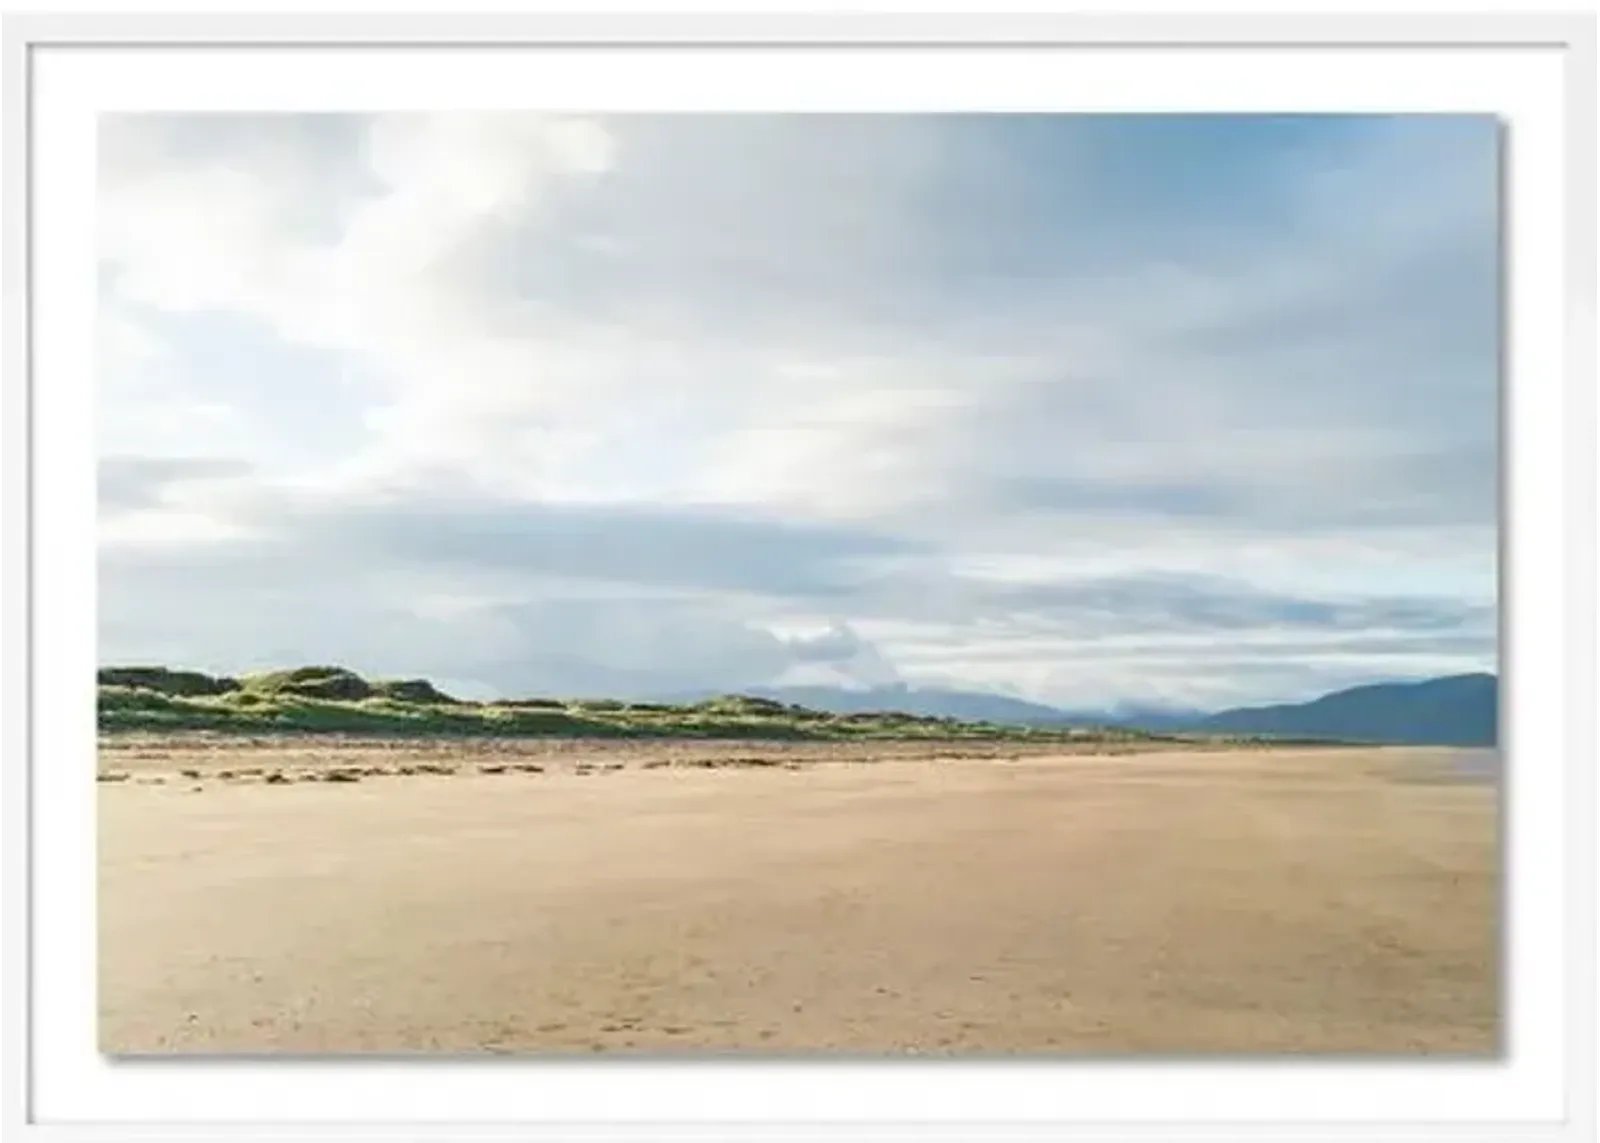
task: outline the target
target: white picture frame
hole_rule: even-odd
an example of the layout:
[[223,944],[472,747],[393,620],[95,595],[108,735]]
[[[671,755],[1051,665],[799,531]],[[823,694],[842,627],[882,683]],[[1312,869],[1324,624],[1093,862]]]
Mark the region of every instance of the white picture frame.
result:
[[[849,1138],[1573,1140],[1595,1137],[1595,482],[1594,478],[1595,26],[1592,16],[832,15],[127,14],[7,17],[5,32],[5,181],[4,658],[4,1138],[75,1139]],[[765,53],[758,68],[731,71],[720,90],[683,81],[676,106],[743,105],[731,85],[771,67],[771,53],[1079,53],[1219,53],[1277,61],[1251,99],[1317,71],[1315,53],[1428,54],[1449,74],[1438,86],[1386,87],[1383,69],[1347,68],[1348,106],[1487,111],[1509,120],[1507,458],[1504,474],[1502,637],[1510,743],[1507,790],[1511,1044],[1501,1065],[1399,1062],[1059,1064],[646,1063],[198,1061],[114,1066],[96,1056],[82,991],[92,1012],[92,912],[56,922],[70,883],[92,891],[92,780],[78,762],[93,747],[92,686],[80,669],[93,652],[93,470],[89,412],[82,299],[92,298],[93,231],[72,235],[62,203],[94,193],[82,118],[108,106],[185,107],[210,82],[216,106],[259,106],[272,52],[302,53],[278,81],[285,107],[326,108],[336,79],[306,53],[367,50],[377,79],[346,73],[347,106],[383,103],[430,53],[577,49],[599,53],[648,45],[654,55]],[[199,69],[148,67],[123,90],[112,66],[57,69],[53,61],[89,50],[160,53],[159,62],[200,61]],[[1237,94],[1167,77],[1168,104],[1230,110]],[[876,109],[912,108],[930,89],[885,75]],[[997,105],[1047,101],[1051,78],[1037,69]],[[1148,74],[1122,80],[1103,105],[1139,105]],[[480,104],[487,89],[459,70],[460,100]],[[1491,61],[1521,54],[1522,69],[1503,85]],[[840,107],[865,91],[838,76]],[[1520,1061],[1531,1062],[1514,1085],[1498,1078]],[[44,996],[50,981],[66,981],[62,1003]],[[574,101],[595,99],[573,72]],[[401,1119],[352,1108],[352,1104],[407,1113]],[[783,103],[771,87],[757,103]]]

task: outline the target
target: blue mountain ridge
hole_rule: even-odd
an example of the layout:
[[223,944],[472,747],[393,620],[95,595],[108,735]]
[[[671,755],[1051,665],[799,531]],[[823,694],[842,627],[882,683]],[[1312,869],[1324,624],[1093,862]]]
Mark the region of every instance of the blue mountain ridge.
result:
[[[888,710],[926,716],[1019,725],[1054,726],[1074,724],[1128,727],[1158,732],[1189,732],[1324,738],[1387,744],[1493,746],[1498,742],[1498,677],[1492,674],[1474,673],[1419,681],[1380,682],[1337,691],[1309,701],[1215,711],[1120,708],[1105,710],[1071,710],[987,692],[895,685],[856,689],[826,686],[773,686],[748,688],[741,693],[838,713]],[[676,700],[708,697],[697,694],[670,696]]]

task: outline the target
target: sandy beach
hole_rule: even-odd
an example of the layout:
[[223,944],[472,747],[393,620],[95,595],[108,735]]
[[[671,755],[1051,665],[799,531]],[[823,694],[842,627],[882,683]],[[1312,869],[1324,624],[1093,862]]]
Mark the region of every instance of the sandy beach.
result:
[[100,1046],[107,1053],[699,1052],[834,1053],[1495,1053],[1500,1040],[1497,814],[1494,784],[1452,772],[1445,752],[1397,749],[1185,751],[1096,755],[1010,749],[558,744],[241,744],[149,741],[108,744],[100,758]]

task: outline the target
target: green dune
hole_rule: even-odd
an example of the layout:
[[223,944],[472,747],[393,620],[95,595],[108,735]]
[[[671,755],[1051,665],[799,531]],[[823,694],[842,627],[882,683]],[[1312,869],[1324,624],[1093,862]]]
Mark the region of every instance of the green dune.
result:
[[970,739],[1030,741],[1137,741],[1160,737],[1140,731],[1104,727],[1039,728],[919,716],[892,711],[836,714],[751,696],[726,695],[691,704],[543,697],[485,702],[458,700],[422,679],[369,679],[337,666],[308,666],[232,677],[213,677],[200,672],[144,666],[102,668],[98,674],[98,726],[104,733],[202,730],[229,733],[336,733],[399,737],[452,736],[848,740],[873,739]]

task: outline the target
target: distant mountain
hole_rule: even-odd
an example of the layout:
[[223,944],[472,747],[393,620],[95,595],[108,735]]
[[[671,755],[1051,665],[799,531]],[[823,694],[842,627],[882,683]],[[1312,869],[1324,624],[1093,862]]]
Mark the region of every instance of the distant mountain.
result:
[[997,694],[933,688],[910,688],[904,684],[860,689],[814,685],[759,687],[742,692],[777,701],[835,713],[859,713],[875,711],[894,711],[926,717],[941,717],[1019,725],[1063,725],[1072,720],[1064,712],[1049,706]]
[[1494,746],[1498,741],[1498,678],[1490,674],[1467,674],[1413,683],[1388,683],[1369,685],[1336,692],[1306,703],[1234,709],[1203,718],[1195,728],[1201,731],[1258,735],[1337,738],[1345,740],[1418,745]]
[[1120,706],[1109,709],[1062,710],[1058,719],[1074,725],[1094,725],[1147,730],[1158,733],[1175,733],[1192,730],[1213,712],[1196,709]]
[[1065,709],[989,692],[896,685],[857,689],[819,685],[753,687],[740,692],[819,710],[843,713],[892,710],[927,717],[941,717],[1015,725],[1045,727],[1072,726],[1103,726],[1144,729],[1159,733],[1191,727],[1211,712],[1130,706],[1110,709]]
[[[747,688],[740,693],[835,713],[894,711],[915,715],[1038,727],[1073,725],[1118,727],[1160,733],[1216,733],[1330,739],[1416,745],[1494,745],[1497,740],[1498,680],[1493,674],[1471,674],[1411,683],[1380,683],[1339,691],[1305,703],[1231,709],[1218,712],[1127,707],[1108,709],[1064,709],[992,693],[897,685],[858,689],[824,686],[778,686]],[[679,701],[694,701],[707,695],[672,696]]]

